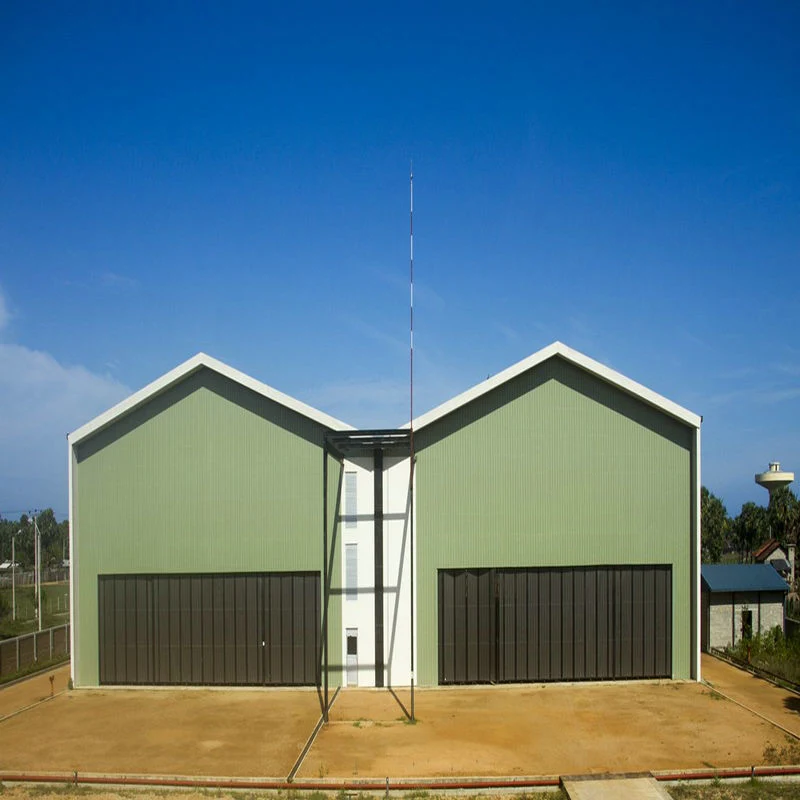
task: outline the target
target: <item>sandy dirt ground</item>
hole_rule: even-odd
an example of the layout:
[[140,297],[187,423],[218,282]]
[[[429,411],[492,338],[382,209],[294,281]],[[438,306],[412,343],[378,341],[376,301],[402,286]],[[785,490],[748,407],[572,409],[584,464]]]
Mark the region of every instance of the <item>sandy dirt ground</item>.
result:
[[84,690],[72,691],[0,723],[0,770],[65,771],[167,775],[286,777],[320,717],[319,699],[315,690]]
[[[342,690],[332,710],[330,725],[322,729],[297,778],[389,778],[434,776],[559,775],[764,764],[765,749],[785,746],[786,734],[703,685],[687,682],[597,683],[417,690],[416,699],[417,724],[409,724],[406,713],[410,706],[408,690]],[[321,713],[318,696],[314,690],[100,690],[70,691],[0,723],[0,770],[286,778]],[[752,708],[763,695],[764,709],[796,725],[796,714],[778,689],[718,662],[704,664],[708,678]],[[0,708],[21,707],[50,692],[46,674],[0,691]],[[67,681],[66,670],[56,670],[58,680]]]
[[50,677],[53,676],[52,691],[54,695],[67,689],[70,675],[69,663],[7,687],[0,687],[0,718],[47,698],[51,696],[51,686]]
[[749,765],[763,763],[765,746],[783,744],[784,733],[697,683],[657,683],[559,684],[518,687],[418,690],[416,703],[417,725],[404,723],[399,705],[388,693],[368,690],[343,690],[332,711],[330,725],[322,731],[298,774],[302,777],[331,777],[535,775],[561,775]]
[[792,692],[785,690],[709,655],[703,653],[701,666],[703,679],[733,699],[776,722],[800,737],[800,696]]

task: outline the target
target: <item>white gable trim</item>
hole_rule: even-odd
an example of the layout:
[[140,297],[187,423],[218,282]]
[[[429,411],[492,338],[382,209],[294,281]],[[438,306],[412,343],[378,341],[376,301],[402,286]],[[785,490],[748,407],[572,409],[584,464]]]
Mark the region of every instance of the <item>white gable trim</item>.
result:
[[75,445],[101,429],[106,427],[121,417],[139,407],[158,394],[162,393],[192,374],[203,368],[208,368],[239,384],[322,425],[334,430],[352,430],[352,427],[243,373],[204,353],[199,353],[194,356],[70,434],[68,438],[70,445]]
[[[416,418],[413,422],[415,431],[431,424],[439,419],[553,357],[558,356],[578,366],[674,418],[695,428],[700,428],[701,417],[604,365],[559,342],[554,342],[508,368]],[[401,427],[409,427],[408,422]]]

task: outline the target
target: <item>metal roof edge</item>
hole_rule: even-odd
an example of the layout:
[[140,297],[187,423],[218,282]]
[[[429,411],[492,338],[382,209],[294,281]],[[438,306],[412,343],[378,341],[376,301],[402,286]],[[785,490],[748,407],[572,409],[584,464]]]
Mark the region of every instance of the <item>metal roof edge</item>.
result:
[[75,445],[139,407],[154,397],[170,388],[202,368],[208,368],[229,379],[332,430],[353,431],[353,427],[263,383],[207,354],[200,352],[118,403],[68,435],[69,445]]
[[714,593],[757,591],[766,592],[788,592],[790,588],[788,584],[770,564],[701,564],[701,574],[702,582],[707,591]]
[[[415,430],[423,428],[551,358],[558,356],[577,366],[682,422],[694,428],[700,428],[702,418],[696,414],[614,370],[558,341],[556,341],[502,371],[463,392],[413,420],[413,426]],[[409,422],[401,427],[409,428]]]

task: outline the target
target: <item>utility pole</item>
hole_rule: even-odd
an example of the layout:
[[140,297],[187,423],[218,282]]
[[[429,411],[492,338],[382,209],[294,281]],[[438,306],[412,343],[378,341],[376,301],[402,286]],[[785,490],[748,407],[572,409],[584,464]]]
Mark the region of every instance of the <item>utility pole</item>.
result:
[[37,542],[37,548],[39,565],[38,569],[39,585],[39,590],[37,596],[39,625],[38,625],[40,632],[42,629],[42,596],[41,598],[42,589],[41,585],[42,581],[41,546],[41,537],[36,519],[34,520]]
[[37,521],[37,512],[35,509],[33,513],[34,537],[35,580],[37,606],[38,626],[38,630],[42,631],[41,587],[41,576],[40,571],[41,565],[40,538]]
[[38,609],[38,628],[40,632],[42,629],[42,612],[41,593],[42,589],[41,585],[42,581],[41,568],[41,538],[36,517],[34,517],[34,525],[36,537],[36,542],[38,561],[37,573],[38,581],[37,601]]
[[16,610],[15,587],[16,557],[15,559],[15,542],[16,536],[20,534],[22,530],[18,530],[17,533],[12,535],[12,608],[12,620],[16,622]]

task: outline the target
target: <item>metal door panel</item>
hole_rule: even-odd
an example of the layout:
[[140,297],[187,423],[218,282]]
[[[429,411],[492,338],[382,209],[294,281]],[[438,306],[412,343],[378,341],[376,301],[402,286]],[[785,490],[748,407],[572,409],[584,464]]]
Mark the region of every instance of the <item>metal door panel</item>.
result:
[[671,569],[669,565],[624,565],[568,568],[505,568],[478,570],[439,570],[439,683],[464,683],[506,681],[619,679],[671,676],[671,624],[672,614]]
[[259,685],[268,684],[313,685],[319,676],[320,636],[320,581],[318,573],[243,573],[219,575],[125,575],[99,576],[98,585],[100,683],[107,684],[178,684]]

